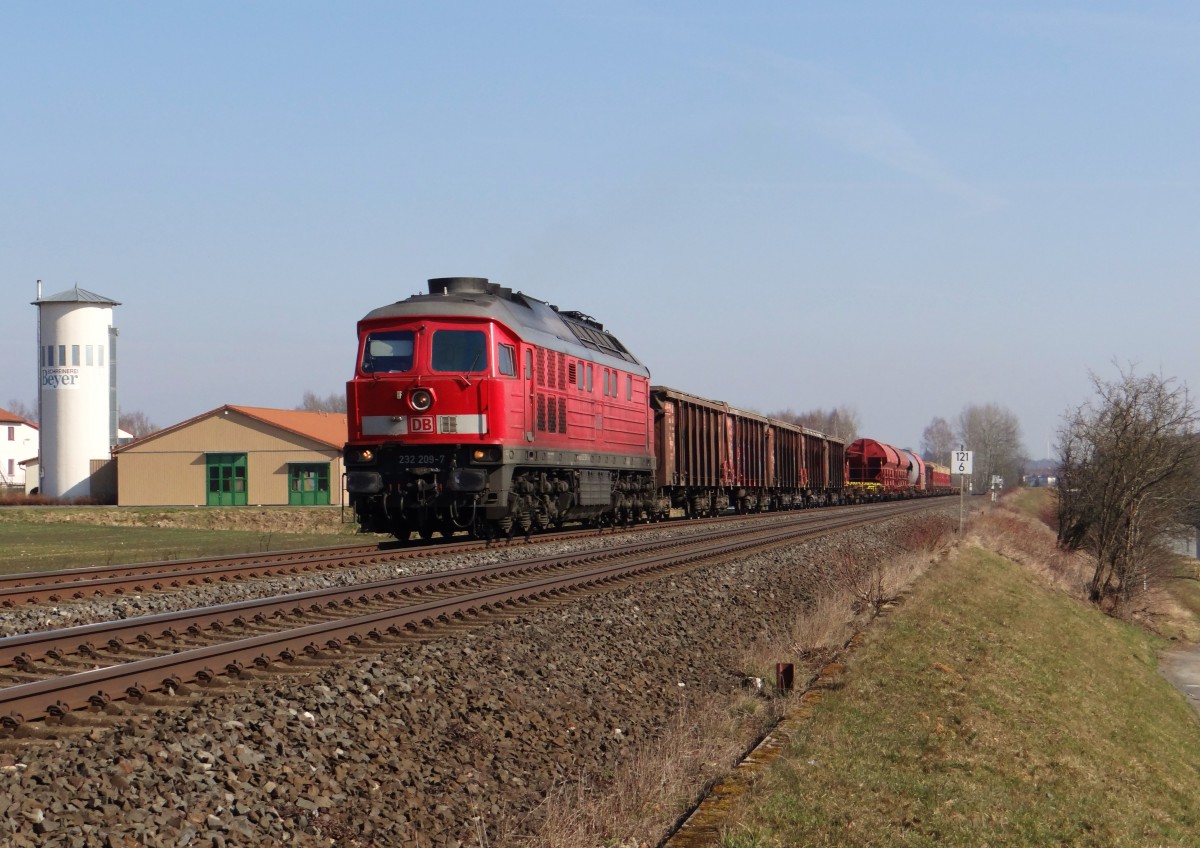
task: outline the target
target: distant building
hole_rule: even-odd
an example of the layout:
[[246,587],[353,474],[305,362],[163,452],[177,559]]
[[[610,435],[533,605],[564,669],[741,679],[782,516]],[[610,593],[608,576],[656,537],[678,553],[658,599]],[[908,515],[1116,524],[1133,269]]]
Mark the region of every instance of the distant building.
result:
[[118,505],[127,506],[192,505],[236,506],[243,505],[344,505],[342,450],[347,437],[346,414],[226,405],[115,448]]
[[[37,425],[0,407],[0,490],[26,490],[26,462],[37,457],[39,448],[39,433]],[[33,483],[36,487],[36,476]]]

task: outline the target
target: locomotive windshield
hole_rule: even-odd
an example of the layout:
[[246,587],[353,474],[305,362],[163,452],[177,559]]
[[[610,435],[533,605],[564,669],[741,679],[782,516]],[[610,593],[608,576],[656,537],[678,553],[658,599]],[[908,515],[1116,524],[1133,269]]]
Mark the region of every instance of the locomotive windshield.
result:
[[414,333],[406,330],[377,332],[369,334],[365,343],[362,370],[369,373],[408,372],[413,366]]
[[476,330],[438,330],[433,334],[432,349],[432,370],[440,372],[465,372],[469,373],[486,371],[488,366],[487,355],[487,342],[484,332]]

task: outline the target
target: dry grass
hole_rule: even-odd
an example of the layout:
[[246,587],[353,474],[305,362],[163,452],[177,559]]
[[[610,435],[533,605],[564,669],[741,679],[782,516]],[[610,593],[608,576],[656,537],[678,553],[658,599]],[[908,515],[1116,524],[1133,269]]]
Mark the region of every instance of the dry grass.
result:
[[[1044,583],[1082,602],[1087,601],[1087,586],[1094,569],[1094,560],[1084,552],[1065,553],[1056,544],[1056,492],[1052,489],[1025,490],[995,506],[973,515],[968,530],[969,541],[1018,563]],[[1134,594],[1129,604],[1110,610],[1113,615],[1139,625],[1158,635],[1189,642],[1200,641],[1200,585],[1196,563],[1162,550],[1147,570],[1155,578]]]
[[917,586],[912,599],[856,657],[845,685],[822,700],[807,736],[795,738],[789,751],[752,793],[724,837],[725,848],[762,848],[785,845],[990,845],[1193,846],[1200,823],[1193,800],[1200,791],[1195,717],[1191,709],[1156,671],[1155,650],[1161,642],[1058,591],[1045,591],[1043,579],[1007,560],[971,547]]
[[1091,564],[1084,555],[1067,555],[1057,549],[1050,493],[1041,492],[984,510],[971,518],[966,549],[915,590],[914,597],[856,660],[847,684],[822,702],[808,737],[797,740],[729,826],[722,843],[727,848],[762,848],[785,845],[1086,845],[1090,846],[1195,845],[1200,823],[1193,800],[1200,791],[1195,715],[1157,671],[1156,653],[1165,644],[1155,633],[1187,638],[1195,636],[1200,587],[1194,580],[1168,582],[1141,593],[1137,607],[1122,611],[1137,627],[1101,614],[1085,600]]
[[1086,599],[1088,582],[1093,570],[1092,562],[1084,553],[1069,553],[1057,548],[1056,532],[1045,522],[1044,508],[1039,502],[1026,500],[1022,507],[1003,502],[973,515],[967,529],[967,541],[1019,563],[1047,584],[1080,600]]
[[101,504],[100,500],[90,497],[58,498],[37,494],[30,495],[20,491],[0,492],[0,507],[43,506],[89,506]]
[[915,526],[904,546],[914,551],[884,564],[844,556],[811,573],[819,589],[813,603],[784,630],[760,637],[737,661],[747,672],[749,685],[739,692],[715,694],[698,703],[682,701],[674,721],[659,738],[639,748],[621,770],[604,781],[593,780],[557,787],[533,817],[540,820],[537,835],[520,841],[527,848],[580,848],[587,845],[626,848],[655,845],[680,816],[690,810],[714,780],[733,768],[745,753],[792,705],[792,698],[776,696],[773,690],[777,662],[793,662],[797,689],[845,645],[848,640],[884,606],[903,592],[946,548],[951,524],[940,520]]
[[673,722],[659,739],[635,750],[617,773],[607,780],[594,779],[556,787],[532,817],[541,820],[538,834],[520,842],[530,848],[578,848],[589,845],[622,846],[654,845],[670,824],[690,808],[704,788],[735,765],[751,741],[761,736],[776,719],[780,702],[753,690],[730,697],[712,697],[695,704],[682,699]]

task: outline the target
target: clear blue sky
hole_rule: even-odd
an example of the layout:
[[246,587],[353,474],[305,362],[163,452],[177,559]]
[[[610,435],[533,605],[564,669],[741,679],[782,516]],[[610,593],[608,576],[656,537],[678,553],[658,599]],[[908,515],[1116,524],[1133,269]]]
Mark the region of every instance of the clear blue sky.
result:
[[966,404],[998,403],[1018,416],[1029,452],[1041,456],[1065,409],[1090,396],[1089,370],[1115,378],[1114,359],[1200,386],[1198,350],[1200,5],[1189,3],[736,3],[604,1],[550,3],[6,3],[0,6],[0,76],[3,94],[0,185],[0,399],[35,400],[35,280],[50,294],[78,285],[120,301],[120,404],[166,426],[226,402],[292,408],[306,391],[339,392],[352,369],[355,321],[371,309],[422,290],[429,276],[478,275],[600,319],[666,384],[764,412],[852,405],[866,435],[913,447],[934,415],[954,421]]

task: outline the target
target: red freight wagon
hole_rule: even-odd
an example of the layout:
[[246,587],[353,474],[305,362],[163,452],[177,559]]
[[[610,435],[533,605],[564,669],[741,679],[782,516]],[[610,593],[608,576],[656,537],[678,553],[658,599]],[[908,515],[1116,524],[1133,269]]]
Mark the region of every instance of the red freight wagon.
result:
[[654,415],[654,443],[657,462],[655,481],[660,494],[671,506],[690,516],[712,515],[734,507],[741,511],[759,508],[759,496],[768,483],[771,461],[767,436],[769,424],[765,417],[738,410],[723,402],[710,400],[667,387],[655,386],[650,390]]
[[656,487],[671,507],[690,515],[710,515],[732,508],[741,512],[791,508],[839,502],[842,496],[845,443],[801,427],[737,409],[724,402],[707,399],[667,387],[655,386],[650,389],[655,418]]
[[871,500],[900,495],[909,492],[909,473],[911,461],[906,453],[884,443],[869,439],[858,439],[847,448],[847,490],[858,500]]
[[949,466],[941,465],[936,463],[926,462],[927,492],[931,494],[946,494],[952,490],[951,472]]

